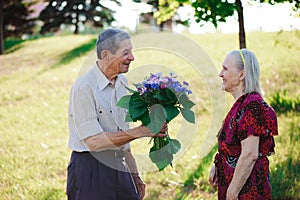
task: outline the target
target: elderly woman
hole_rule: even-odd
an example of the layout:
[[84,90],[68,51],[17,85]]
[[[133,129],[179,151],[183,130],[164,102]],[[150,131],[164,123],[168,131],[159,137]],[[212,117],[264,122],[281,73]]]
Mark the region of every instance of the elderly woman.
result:
[[235,101],[223,122],[222,126],[218,134],[218,152],[215,157],[214,164],[211,169],[209,180],[210,184],[214,186],[218,186],[218,199],[234,200],[239,199],[259,199],[264,200],[271,199],[271,192],[269,166],[269,162],[267,156],[274,154],[274,149],[275,145],[273,136],[278,135],[276,114],[272,108],[263,100],[259,82],[259,65],[256,56],[250,51],[245,49],[231,51],[226,57],[223,63],[222,69],[219,75],[223,79],[222,89],[229,93],[234,97]]

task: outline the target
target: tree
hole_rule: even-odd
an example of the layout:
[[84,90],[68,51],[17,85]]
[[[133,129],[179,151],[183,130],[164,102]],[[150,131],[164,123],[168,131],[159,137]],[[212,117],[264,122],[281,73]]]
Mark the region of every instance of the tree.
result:
[[[226,0],[222,1],[218,0],[193,0],[191,4],[195,11],[195,16],[196,22],[200,23],[202,21],[208,22],[212,22],[216,28],[219,22],[226,22],[226,18],[234,15],[235,11],[236,11],[238,15],[239,29],[239,40],[240,48],[246,48],[246,39],[244,25],[244,19],[243,8],[241,0],[237,0],[233,1]],[[254,1],[258,1],[261,3],[266,2],[272,5],[276,3],[290,2],[290,3],[294,4],[294,9],[298,9],[300,4],[299,0],[251,0]],[[189,2],[189,0],[176,0],[179,2]]]
[[13,0],[8,1],[0,0],[0,54],[4,54],[4,40],[8,37],[20,37],[24,34],[31,34],[35,25],[35,23],[34,19],[30,19],[30,14],[34,11],[30,9],[30,7],[34,2],[31,1]]
[[[164,26],[167,22],[171,22],[172,18],[176,15],[177,11],[178,8],[183,5],[178,1],[170,0],[132,0],[135,2],[145,2],[148,4],[153,6],[155,12],[151,13],[156,20],[156,22],[159,26],[160,27],[160,31],[163,31]],[[185,24],[188,22],[184,21],[178,20],[175,22]]]
[[[172,0],[159,0],[158,3],[158,7],[157,12],[154,13],[154,17],[157,19],[157,23],[160,24],[161,24],[161,30],[163,27],[163,23],[168,22],[166,21],[172,20],[172,19],[176,14],[179,7],[181,6],[179,2]],[[180,23],[180,21],[177,22]]]
[[0,3],[0,54],[1,56],[4,52],[4,36],[3,33],[4,35],[3,27],[4,29],[3,22],[3,8],[4,4],[3,0],[1,0]]
[[[49,0],[49,4],[45,8],[40,14],[39,19],[43,21],[44,23],[41,29],[41,33],[43,34],[47,32],[55,32],[59,30],[62,24],[71,25],[75,25],[74,34],[78,34],[79,30],[79,26],[87,22],[91,22],[93,26],[98,27],[103,27],[104,25],[108,25],[115,20],[113,16],[113,11],[106,7],[102,5],[100,0]],[[120,3],[116,0],[112,0],[118,4]]]

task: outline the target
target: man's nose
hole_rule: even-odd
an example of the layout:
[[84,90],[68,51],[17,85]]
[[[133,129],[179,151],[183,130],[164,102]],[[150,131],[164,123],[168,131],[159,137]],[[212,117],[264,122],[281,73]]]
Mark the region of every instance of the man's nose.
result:
[[128,57],[129,60],[133,61],[135,59],[133,54],[131,52]]

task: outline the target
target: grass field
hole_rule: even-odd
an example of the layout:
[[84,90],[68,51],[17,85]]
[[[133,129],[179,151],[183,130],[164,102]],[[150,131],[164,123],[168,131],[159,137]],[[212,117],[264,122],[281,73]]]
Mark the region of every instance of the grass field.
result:
[[[90,62],[96,35],[84,35],[78,36],[69,35],[44,38],[21,42],[9,42],[7,54],[0,56],[0,199],[43,199],[52,200],[65,199],[66,169],[69,159],[70,151],[67,147],[68,134],[67,119],[67,112],[69,92],[72,83],[83,70],[82,65]],[[184,147],[175,160],[173,168],[168,167],[162,172],[156,172],[150,162],[138,159],[139,167],[144,171],[142,175],[147,185],[146,200],[159,199],[216,199],[216,190],[209,187],[207,179],[213,156],[215,152],[216,131],[221,125],[219,120],[214,120],[215,112],[220,110],[214,105],[213,93],[219,94],[220,81],[216,75],[227,52],[238,48],[238,41],[237,34],[218,34],[192,35],[186,34],[184,40],[173,41],[163,40],[168,46],[164,49],[158,36],[148,37],[146,42],[141,35],[133,35],[133,44],[138,48],[134,51],[136,58],[128,75],[128,80],[141,80],[146,72],[161,70],[167,71],[171,68],[192,84],[194,93],[192,97],[197,104],[194,111],[197,115],[197,124],[183,126],[179,118],[172,122],[169,127],[171,136],[179,138]],[[300,80],[300,59],[299,55],[300,45],[300,31],[269,33],[256,32],[247,34],[247,42],[248,48],[255,52],[261,65],[261,82],[265,92],[265,99],[278,109],[279,135],[276,139],[276,154],[270,158],[271,178],[274,199],[300,199],[300,148],[299,144],[300,136]],[[147,140],[132,141],[132,147],[136,155],[146,155],[150,147]],[[222,119],[233,102],[232,96],[221,93],[220,99],[224,98],[218,118]],[[199,63],[207,68],[194,71],[193,65],[206,54],[211,58]],[[190,55],[197,60],[190,62],[186,59]],[[173,50],[178,46],[178,51]]]

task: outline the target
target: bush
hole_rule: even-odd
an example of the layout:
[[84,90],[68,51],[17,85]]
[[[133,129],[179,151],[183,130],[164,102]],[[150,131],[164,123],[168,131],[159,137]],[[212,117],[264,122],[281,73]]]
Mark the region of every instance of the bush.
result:
[[295,98],[293,98],[284,90],[282,91],[277,91],[272,95],[271,96],[270,105],[274,108],[277,113],[286,113],[290,111],[300,112],[300,99],[299,97]]

